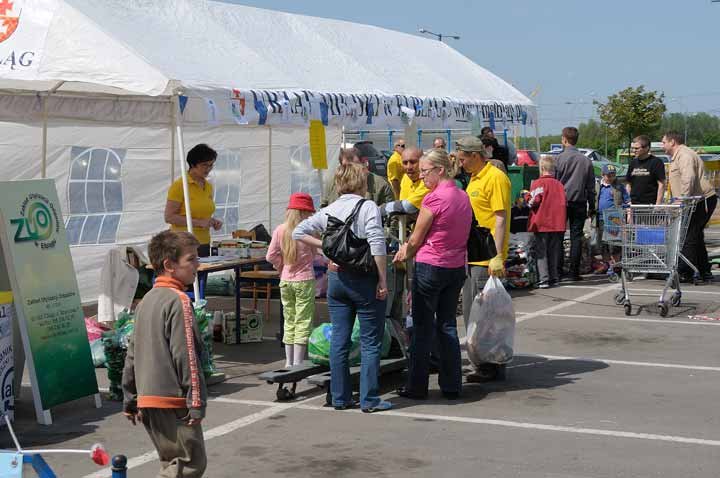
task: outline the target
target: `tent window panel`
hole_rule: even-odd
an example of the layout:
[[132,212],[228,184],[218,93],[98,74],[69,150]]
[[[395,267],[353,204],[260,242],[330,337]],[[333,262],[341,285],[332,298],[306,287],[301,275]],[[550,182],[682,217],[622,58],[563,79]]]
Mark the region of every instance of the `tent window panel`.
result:
[[85,199],[85,186],[84,182],[69,182],[69,210],[70,214],[84,214],[88,212]]
[[227,229],[227,223],[225,220],[225,208],[223,207],[216,207],[216,209],[213,215],[213,217],[214,217],[223,221],[223,226],[220,231],[216,231],[221,234],[225,234]]
[[115,243],[116,241],[117,232],[120,220],[120,214],[105,215],[103,221],[98,240],[98,244],[108,244]]
[[106,150],[98,149],[92,151],[88,174],[87,178],[90,180],[104,180],[105,168],[108,154]]
[[225,219],[223,228],[227,231],[228,234],[233,231],[238,229],[239,221],[239,207],[230,207],[226,209],[225,215]]
[[102,182],[93,183],[92,181],[87,184],[87,207],[89,213],[98,213],[105,212],[104,195],[104,186]]
[[80,237],[84,223],[85,223],[86,216],[71,216],[68,220],[66,226],[66,231],[67,239],[70,245],[77,245],[80,241]]
[[228,203],[227,198],[229,186],[225,183],[221,183],[216,186],[215,191],[214,198],[216,205],[224,205]]
[[106,182],[104,190],[105,204],[105,212],[122,212],[123,201],[122,186],[120,182]]
[[97,244],[100,231],[104,216],[99,215],[97,216],[88,216],[81,234],[80,244]]
[[120,172],[121,168],[120,161],[115,157],[111,155],[108,159],[105,169],[105,180],[120,180]]
[[88,164],[89,162],[86,154],[84,157],[80,157],[76,159],[72,162],[71,172],[70,176],[71,180],[84,180],[86,179]]
[[303,192],[311,195],[316,206],[320,204],[322,193],[322,183],[316,170],[312,167],[309,146],[296,146],[290,148],[290,193]]
[[228,203],[231,204],[239,204],[240,190],[239,186],[235,184],[230,184],[229,186]]

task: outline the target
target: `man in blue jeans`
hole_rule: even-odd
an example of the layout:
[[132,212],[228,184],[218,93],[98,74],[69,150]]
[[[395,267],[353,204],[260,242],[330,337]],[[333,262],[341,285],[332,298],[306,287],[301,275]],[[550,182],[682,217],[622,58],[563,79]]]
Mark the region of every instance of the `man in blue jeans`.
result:
[[592,161],[576,148],[579,135],[577,128],[573,127],[567,127],[562,130],[562,142],[564,149],[557,157],[555,162],[556,172],[556,177],[564,186],[567,199],[567,216],[570,229],[571,246],[570,251],[570,262],[567,276],[562,280],[567,281],[581,281],[580,266],[582,255],[582,244],[584,224],[588,217],[595,216],[595,179]]

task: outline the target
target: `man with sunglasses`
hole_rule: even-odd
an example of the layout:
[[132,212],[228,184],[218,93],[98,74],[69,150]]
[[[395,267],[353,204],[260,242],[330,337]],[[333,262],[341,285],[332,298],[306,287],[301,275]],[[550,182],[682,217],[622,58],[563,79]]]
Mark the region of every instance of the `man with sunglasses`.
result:
[[393,153],[389,159],[387,165],[387,179],[391,186],[395,195],[395,199],[399,199],[401,182],[404,175],[404,171],[402,163],[402,155],[406,147],[405,140],[402,138],[398,138],[394,144]]
[[640,205],[651,204],[662,204],[666,181],[665,168],[663,161],[650,153],[650,140],[648,136],[644,135],[635,137],[630,147],[634,157],[631,161],[626,174],[627,189],[632,203]]

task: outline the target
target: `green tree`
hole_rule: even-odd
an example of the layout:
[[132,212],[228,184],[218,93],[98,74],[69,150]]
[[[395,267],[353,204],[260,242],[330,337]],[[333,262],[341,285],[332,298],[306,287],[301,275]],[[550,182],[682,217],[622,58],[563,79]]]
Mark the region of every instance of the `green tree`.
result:
[[619,141],[627,140],[628,147],[633,137],[640,134],[657,135],[666,107],[664,103],[664,94],[653,91],[645,91],[645,87],[641,85],[637,88],[629,87],[613,95],[609,96],[606,103],[595,102],[600,119],[608,126],[610,134]]

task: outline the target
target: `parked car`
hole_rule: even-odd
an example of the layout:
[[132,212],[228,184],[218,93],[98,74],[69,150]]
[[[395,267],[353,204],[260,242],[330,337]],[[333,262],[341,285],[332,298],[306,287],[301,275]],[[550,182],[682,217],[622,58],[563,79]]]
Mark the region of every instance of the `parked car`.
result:
[[537,152],[533,150],[519,149],[517,152],[516,166],[537,166],[540,156]]
[[[601,176],[602,167],[606,164],[612,164],[616,167],[617,173],[616,172],[618,178],[624,178],[627,171],[627,165],[626,165],[611,161],[596,150],[588,148],[578,148],[578,150],[586,156],[591,159],[594,168],[595,174],[597,177]],[[562,151],[558,150],[553,150],[542,154],[557,155]]]

